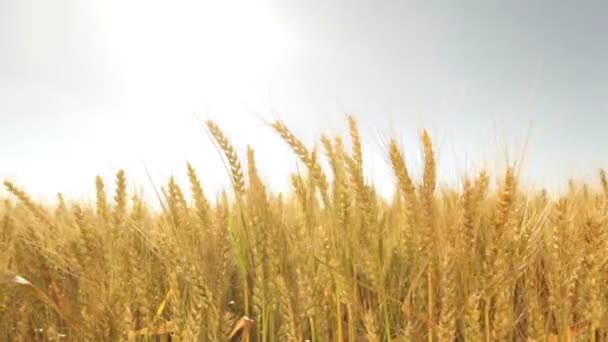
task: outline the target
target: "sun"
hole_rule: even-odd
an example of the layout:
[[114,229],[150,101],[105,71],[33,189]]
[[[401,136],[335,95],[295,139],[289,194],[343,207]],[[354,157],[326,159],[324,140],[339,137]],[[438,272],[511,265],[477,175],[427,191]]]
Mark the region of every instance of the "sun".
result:
[[145,99],[159,96],[170,101],[182,101],[192,98],[200,97],[216,101],[239,97],[239,88],[266,77],[289,46],[289,37],[273,15],[271,7],[263,1],[242,1],[238,0],[204,1],[185,0],[174,1],[106,0],[97,4],[95,10],[110,57],[119,65],[125,84],[131,96],[139,94]]

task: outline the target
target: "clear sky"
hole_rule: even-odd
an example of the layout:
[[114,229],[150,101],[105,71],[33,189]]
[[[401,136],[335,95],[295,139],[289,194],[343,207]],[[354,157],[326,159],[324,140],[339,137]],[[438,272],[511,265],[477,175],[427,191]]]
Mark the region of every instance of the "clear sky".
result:
[[452,181],[464,172],[504,165],[506,145],[513,160],[525,155],[525,179],[536,185],[563,186],[569,177],[594,177],[599,167],[608,167],[608,20],[608,4],[604,1],[394,1],[197,0],[152,1],[134,0],[0,0],[0,177],[13,180],[36,196],[52,196],[58,191],[80,198],[92,194],[95,174],[109,178],[120,168],[125,168],[133,184],[149,185],[141,163],[145,163],[156,183],[165,182],[172,174],[185,183],[185,161],[195,164],[208,190],[214,192],[227,185],[226,173],[212,144],[197,121],[209,118],[219,123],[243,156],[248,143],[256,149],[260,171],[271,186],[284,190],[296,159],[259,118],[281,117],[309,145],[323,132],[343,133],[345,112],[357,116],[364,136],[368,176],[384,191],[393,187],[382,147],[388,136],[396,136],[403,145],[409,163],[419,165],[417,134],[425,126],[434,139],[439,155],[441,180]]

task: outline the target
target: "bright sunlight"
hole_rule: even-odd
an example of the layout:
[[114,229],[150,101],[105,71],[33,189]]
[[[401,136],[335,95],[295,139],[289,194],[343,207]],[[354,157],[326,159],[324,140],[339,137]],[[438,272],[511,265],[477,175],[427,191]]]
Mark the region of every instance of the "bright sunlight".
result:
[[130,94],[138,94],[147,100],[152,95],[161,95],[167,101],[173,103],[185,101],[201,101],[206,104],[243,98],[246,87],[253,82],[264,80],[281,53],[285,52],[289,42],[287,33],[281,29],[274,18],[270,8],[262,2],[232,0],[226,1],[197,1],[193,0],[171,1],[150,1],[136,0],[130,1],[111,0],[98,3],[101,7],[97,12],[110,50],[123,69],[125,80]]

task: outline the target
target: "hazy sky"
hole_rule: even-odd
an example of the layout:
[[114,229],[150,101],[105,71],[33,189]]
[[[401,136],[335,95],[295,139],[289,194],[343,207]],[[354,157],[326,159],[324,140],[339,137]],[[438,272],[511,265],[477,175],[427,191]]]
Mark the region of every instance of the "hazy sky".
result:
[[565,185],[568,177],[593,177],[599,167],[608,167],[608,22],[606,1],[259,1],[21,0],[0,0],[0,177],[13,180],[36,196],[51,196],[59,190],[71,196],[88,196],[94,189],[94,175],[100,174],[109,179],[119,168],[125,168],[134,184],[149,185],[141,164],[145,162],[155,182],[165,182],[172,174],[185,183],[185,161],[194,163],[210,192],[227,185],[226,173],[214,147],[196,120],[211,118],[218,122],[243,156],[248,143],[257,150],[259,169],[274,188],[283,190],[296,160],[276,135],[258,119],[280,117],[309,145],[323,132],[341,133],[345,127],[344,113],[353,113],[359,120],[364,138],[368,175],[384,192],[392,186],[382,146],[392,134],[402,142],[409,163],[417,166],[419,158],[418,132],[425,126],[434,139],[440,159],[440,179],[455,180],[462,172],[505,164],[504,145],[508,146],[512,160],[526,154],[525,178],[538,185]]

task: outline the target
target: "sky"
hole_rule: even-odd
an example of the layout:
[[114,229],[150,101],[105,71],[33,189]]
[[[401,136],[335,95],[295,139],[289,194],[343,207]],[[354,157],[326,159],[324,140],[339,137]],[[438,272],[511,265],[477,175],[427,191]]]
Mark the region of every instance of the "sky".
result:
[[595,180],[599,168],[608,167],[608,45],[606,41],[608,4],[603,1],[391,1],[197,0],[151,1],[135,0],[0,0],[0,178],[11,180],[37,198],[52,198],[58,191],[76,200],[93,198],[95,174],[105,177],[110,190],[113,174],[125,168],[132,188],[151,193],[151,184],[164,185],[172,175],[186,187],[186,161],[195,165],[207,191],[213,194],[229,185],[225,167],[201,123],[210,118],[218,123],[244,158],[247,145],[254,147],[261,174],[273,190],[288,190],[289,172],[297,171],[297,159],[263,120],[282,119],[310,147],[322,133],[345,134],[347,113],[357,117],[364,141],[364,157],[368,179],[384,194],[393,190],[393,179],[387,164],[385,146],[389,137],[397,137],[416,176],[420,171],[419,131],[428,129],[438,154],[440,182],[452,183],[483,168],[499,171],[510,162],[520,161],[522,178],[529,186],[564,188],[569,178]]

